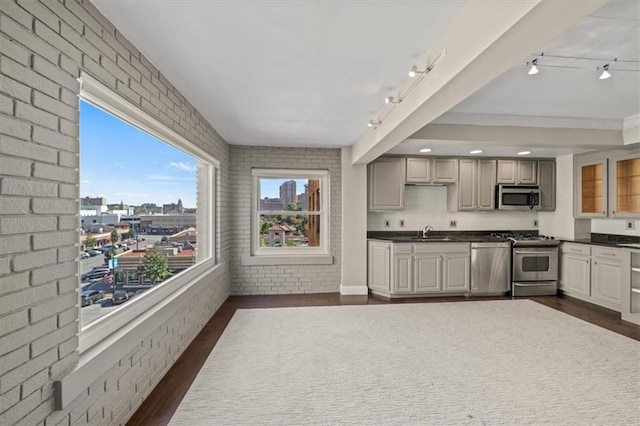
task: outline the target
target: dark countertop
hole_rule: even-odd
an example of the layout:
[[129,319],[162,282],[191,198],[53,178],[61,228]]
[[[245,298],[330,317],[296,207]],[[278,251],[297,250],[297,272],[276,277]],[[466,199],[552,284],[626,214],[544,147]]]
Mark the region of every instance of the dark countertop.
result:
[[[515,233],[529,234],[533,233],[537,235],[537,231],[525,230],[527,231],[517,231],[510,230],[506,231],[430,231],[429,236],[433,238],[424,239],[420,238],[422,231],[370,231],[366,234],[368,239],[375,239],[400,243],[447,242],[493,242],[508,241],[507,239],[495,236],[496,234]],[[590,238],[575,239],[559,238],[558,241],[612,247],[622,247],[628,244],[640,244],[640,237],[611,234],[604,234],[592,233]]]
[[591,238],[573,239],[560,238],[561,241],[593,245],[612,247],[619,247],[630,244],[640,244],[640,237],[623,235],[591,233]]
[[495,234],[513,232],[526,232],[530,233],[533,231],[431,231],[428,239],[421,239],[422,231],[369,231],[367,234],[368,239],[376,239],[400,243],[449,242],[495,242],[508,241],[508,239],[495,236]]

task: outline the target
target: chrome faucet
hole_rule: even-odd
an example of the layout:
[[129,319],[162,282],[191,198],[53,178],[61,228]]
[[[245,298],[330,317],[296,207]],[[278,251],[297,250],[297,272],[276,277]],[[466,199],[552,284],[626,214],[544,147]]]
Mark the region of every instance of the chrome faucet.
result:
[[429,232],[433,231],[433,230],[432,226],[428,225],[423,229],[422,234],[422,238],[426,238],[429,233]]

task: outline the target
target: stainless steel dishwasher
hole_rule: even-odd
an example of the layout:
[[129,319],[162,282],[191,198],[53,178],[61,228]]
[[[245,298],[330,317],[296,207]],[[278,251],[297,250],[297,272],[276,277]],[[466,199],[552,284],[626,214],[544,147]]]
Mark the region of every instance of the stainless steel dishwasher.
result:
[[472,295],[498,295],[506,293],[510,291],[511,283],[511,242],[475,242],[471,244],[471,287],[470,291]]

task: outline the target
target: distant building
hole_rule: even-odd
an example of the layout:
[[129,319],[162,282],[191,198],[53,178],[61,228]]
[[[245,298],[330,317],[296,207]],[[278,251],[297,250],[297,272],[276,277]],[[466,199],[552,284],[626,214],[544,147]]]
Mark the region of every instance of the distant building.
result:
[[285,209],[284,203],[281,199],[277,198],[270,198],[266,197],[260,200],[260,211],[280,211]]
[[283,183],[279,188],[280,192],[280,199],[282,200],[284,208],[286,211],[288,204],[297,202],[296,189],[296,184],[295,180],[290,180]]
[[196,213],[183,213],[179,214],[169,214],[147,215],[140,215],[140,219],[139,228],[141,232],[145,232],[153,234],[172,234],[192,227],[196,228],[197,217]]
[[183,213],[184,213],[184,208],[181,199],[179,199],[177,203],[163,204],[162,211],[164,214]]
[[80,208],[80,216],[95,216],[100,215],[107,212],[107,206],[105,205],[94,205],[82,204]]
[[308,201],[307,197],[308,185],[304,185],[304,189],[305,189],[304,193],[298,194],[297,199],[298,206],[299,210],[308,210]]
[[102,197],[88,197],[88,196],[81,199],[81,204],[85,205],[102,206],[106,206],[107,202],[106,198]]
[[[307,192],[308,211],[320,211],[320,180],[309,180]],[[307,233],[309,247],[316,247],[320,246],[320,215],[309,215],[309,219]]]
[[144,203],[137,207],[135,209],[134,214],[156,213],[162,213],[162,207],[158,206],[154,203]]

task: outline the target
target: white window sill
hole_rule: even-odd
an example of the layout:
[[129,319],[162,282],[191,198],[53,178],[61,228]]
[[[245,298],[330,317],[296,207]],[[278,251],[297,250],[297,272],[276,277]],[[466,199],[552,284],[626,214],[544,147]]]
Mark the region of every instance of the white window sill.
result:
[[301,256],[266,255],[259,255],[255,256],[243,256],[241,259],[241,265],[246,266],[258,266],[262,265],[266,266],[271,265],[330,265],[334,263],[334,258],[330,255],[307,255]]
[[111,368],[114,364],[128,353],[168,318],[173,315],[220,275],[224,269],[220,264],[213,266],[213,261],[206,261],[201,264],[193,266],[191,271],[182,272],[189,281],[162,300],[136,318],[128,324],[100,341],[80,354],[79,362],[75,369],[59,381],[54,382],[54,397],[56,410],[64,409],[71,402]]

